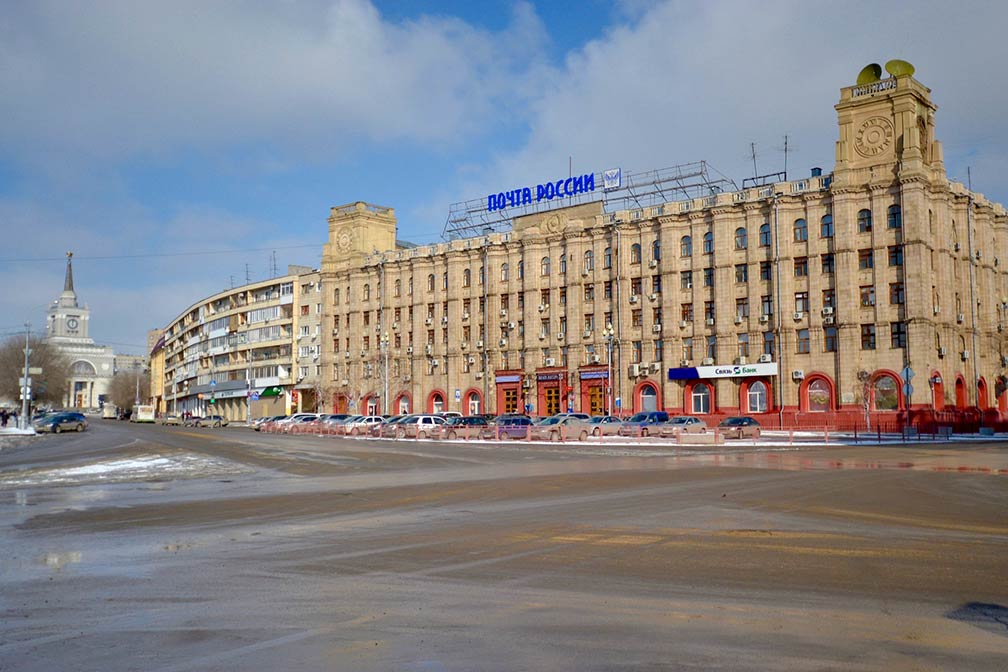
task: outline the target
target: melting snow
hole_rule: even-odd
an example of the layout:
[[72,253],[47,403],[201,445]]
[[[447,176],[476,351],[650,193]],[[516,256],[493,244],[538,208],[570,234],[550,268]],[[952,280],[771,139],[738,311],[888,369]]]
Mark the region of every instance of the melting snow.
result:
[[0,472],[0,487],[21,487],[35,485],[66,485],[99,482],[112,482],[136,480],[194,478],[244,471],[238,464],[195,455],[156,456],[111,460],[76,466],[59,468],[40,468],[9,472]]

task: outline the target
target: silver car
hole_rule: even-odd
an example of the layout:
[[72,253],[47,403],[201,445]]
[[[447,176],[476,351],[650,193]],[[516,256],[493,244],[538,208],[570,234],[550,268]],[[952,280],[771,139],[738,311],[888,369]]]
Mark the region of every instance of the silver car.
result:
[[591,434],[594,436],[608,436],[617,435],[622,424],[622,420],[618,416],[605,415],[603,416],[592,416],[589,421]]

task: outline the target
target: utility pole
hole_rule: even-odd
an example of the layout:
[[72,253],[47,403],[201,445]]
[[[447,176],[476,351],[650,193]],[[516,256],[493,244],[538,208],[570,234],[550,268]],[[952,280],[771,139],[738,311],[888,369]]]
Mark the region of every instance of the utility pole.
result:
[[29,347],[30,322],[25,322],[25,330],[24,364],[22,380],[22,400],[21,429],[28,429],[30,420],[29,415],[29,399],[30,395],[29,376],[29,356],[31,351]]

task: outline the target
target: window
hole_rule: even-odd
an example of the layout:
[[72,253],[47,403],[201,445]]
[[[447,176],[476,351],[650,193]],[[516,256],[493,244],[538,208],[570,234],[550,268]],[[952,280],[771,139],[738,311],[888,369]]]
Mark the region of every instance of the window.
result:
[[480,285],[483,285],[485,282],[485,270],[483,266],[479,266],[478,276],[478,280]]
[[524,260],[519,260],[517,267],[517,279],[524,279]]
[[823,307],[835,308],[835,289],[830,288],[822,290],[822,297]]
[[903,246],[901,245],[888,246],[888,260],[889,266],[894,267],[903,266]]
[[594,286],[593,284],[589,284],[584,286],[584,300],[587,302],[593,302],[595,294]]
[[745,227],[740,227],[735,230],[735,250],[742,250],[747,249],[747,231]]
[[413,294],[413,278],[411,275],[408,279],[408,295],[412,296]]
[[795,312],[800,312],[804,313],[809,311],[809,307],[808,292],[795,292],[794,298]]
[[768,261],[761,261],[760,264],[760,280],[767,281],[772,280],[772,262]]
[[775,353],[775,336],[774,332],[769,331],[763,333],[763,354],[773,357]]
[[821,266],[823,274],[833,274],[835,271],[835,260],[834,253],[821,254]]
[[694,318],[694,312],[692,303],[682,303],[681,306],[681,320],[687,322],[692,322]]
[[828,384],[821,378],[817,378],[809,383],[807,390],[808,410],[811,412],[830,412],[831,393]]
[[435,289],[435,277],[433,274],[429,274],[427,283],[429,292],[433,292]]
[[797,330],[797,352],[800,354],[806,354],[810,352],[809,329],[805,328]]
[[821,232],[820,234],[822,238],[832,238],[834,235],[834,228],[833,219],[831,214],[825,214],[821,220]]
[[794,277],[808,277],[808,261],[807,257],[799,257],[794,259]]
[[559,270],[560,274],[566,274],[567,270],[567,259],[566,254],[561,254],[559,261]]
[[632,363],[640,363],[642,360],[642,341],[632,341]]
[[443,290],[448,290],[449,284],[449,279],[448,272],[444,272],[442,275],[442,284]]
[[771,295],[761,295],[761,315],[765,315],[769,316],[773,315],[773,301]]
[[680,244],[681,254],[682,257],[692,257],[692,240],[690,235],[686,235],[681,238]]
[[691,393],[691,406],[693,414],[706,414],[710,412],[710,398],[711,392],[710,388],[707,384],[701,383],[694,386]]
[[684,271],[680,273],[681,281],[681,289],[692,289],[692,271]]
[[863,307],[870,307],[875,305],[875,290],[873,285],[865,285],[860,287],[860,305]]
[[631,312],[631,326],[640,328],[639,327],[643,326],[642,311],[641,309],[636,309]]
[[769,222],[764,222],[759,229],[759,245],[762,247],[769,247],[771,244],[771,230]]
[[897,305],[901,305],[905,303],[904,283],[900,282],[895,282],[889,284],[889,299],[891,304]]
[[631,279],[631,294],[639,297],[642,293],[642,277],[635,277]]
[[714,271],[713,267],[703,268],[703,283],[705,287],[714,287]]
[[635,243],[631,246],[630,255],[630,264],[641,264],[641,247],[639,243]]
[[509,264],[504,262],[501,266],[500,275],[501,281],[506,283],[509,279]]
[[736,298],[736,305],[735,314],[737,318],[745,318],[749,316],[749,302],[747,297],[742,297],[740,298]]
[[765,413],[768,408],[768,392],[766,384],[757,380],[749,386],[747,395],[748,407],[748,412],[753,413]]
[[716,312],[715,311],[715,301],[705,301],[704,310],[705,320],[712,321],[715,319]]
[[749,335],[746,333],[742,333],[737,335],[737,348],[739,357],[746,358],[749,356]]
[[662,277],[659,275],[653,275],[652,278],[651,289],[652,293],[661,294],[662,290]]
[[396,279],[394,283],[394,297],[401,297],[401,290],[402,286],[401,279]]
[[611,300],[613,295],[612,289],[613,285],[612,281],[607,281],[603,283],[604,297],[605,300]]
[[905,322],[890,322],[891,338],[891,348],[905,348],[907,344],[907,326]]
[[652,259],[655,261],[661,261],[661,246],[660,241],[655,240],[652,244]]
[[550,276],[550,259],[548,256],[541,259],[541,276]]
[[687,337],[682,340],[682,348],[683,360],[687,361],[691,361],[693,358],[693,341],[692,337]]
[[795,220],[793,228],[794,240],[796,242],[803,242],[807,241],[808,233],[806,220],[800,218]]
[[864,350],[874,350],[876,347],[876,343],[875,324],[861,324],[861,348]]
[[713,335],[707,337],[706,342],[706,357],[715,361],[716,357],[717,337]]
[[865,270],[872,269],[874,264],[873,263],[874,258],[872,249],[860,249],[858,252],[858,266],[860,270]]
[[735,281],[738,283],[744,283],[748,281],[748,264],[736,264],[735,267]]
[[834,326],[828,326],[823,328],[824,338],[824,352],[837,352],[838,341],[837,328]]
[[898,229],[902,228],[901,207],[900,205],[891,205],[887,211],[887,227],[890,229]]
[[584,254],[584,258],[583,271],[590,272],[594,270],[594,255],[592,250],[587,250]]
[[872,218],[871,211],[867,209],[863,209],[858,212],[857,219],[859,233],[866,233],[872,231]]
[[703,254],[713,254],[714,250],[714,237],[713,232],[709,231],[704,234],[703,239]]
[[464,269],[463,274],[463,278],[462,287],[471,287],[471,273],[470,269]]
[[878,378],[873,385],[873,409],[877,411],[898,410],[898,391],[896,381],[891,376],[885,375]]
[[612,247],[605,247],[603,255],[603,268],[608,269],[612,267]]

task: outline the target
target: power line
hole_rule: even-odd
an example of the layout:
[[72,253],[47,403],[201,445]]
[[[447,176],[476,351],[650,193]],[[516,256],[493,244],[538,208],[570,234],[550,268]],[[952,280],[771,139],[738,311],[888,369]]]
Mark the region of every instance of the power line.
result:
[[[304,245],[283,246],[262,248],[198,251],[171,253],[156,253],[113,255],[100,255],[92,256],[75,254],[75,259],[100,260],[133,259],[197,256],[240,253],[289,249],[304,249],[309,248],[322,249],[322,244],[308,244]],[[0,258],[0,263],[19,263],[64,261],[65,257],[15,258]]]

